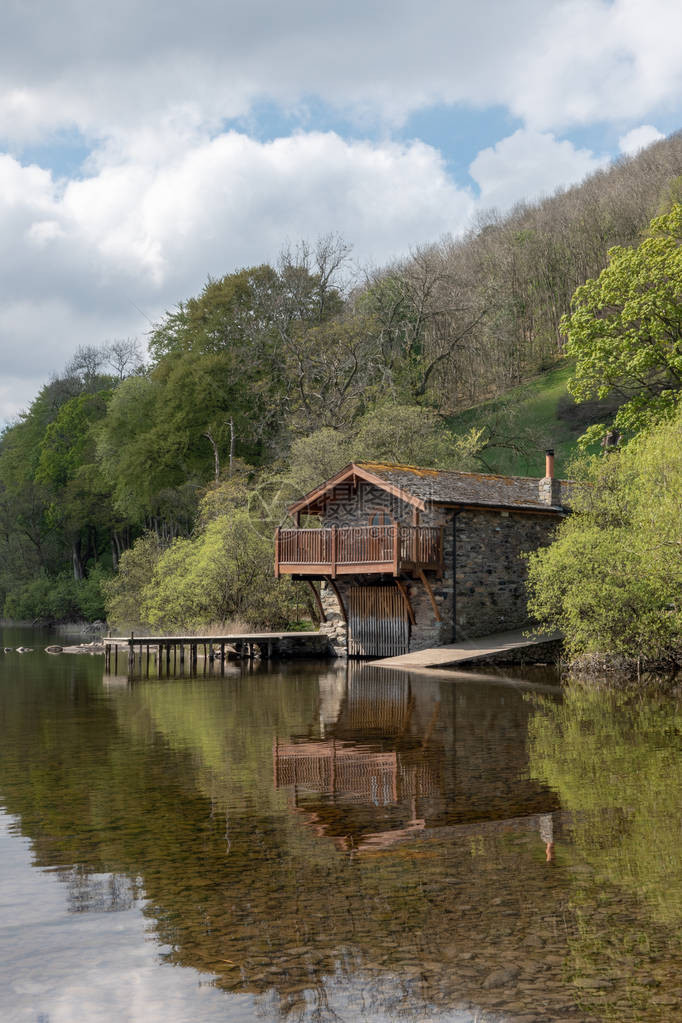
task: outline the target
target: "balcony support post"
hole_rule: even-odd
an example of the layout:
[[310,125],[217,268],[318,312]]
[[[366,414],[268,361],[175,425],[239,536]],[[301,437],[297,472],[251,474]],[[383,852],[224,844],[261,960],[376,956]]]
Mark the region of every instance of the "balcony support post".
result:
[[401,539],[400,530],[401,528],[399,523],[393,526],[393,573],[396,578],[399,574],[400,554],[400,547]]
[[409,599],[409,597],[406,586],[400,579],[396,578],[395,580],[395,584],[402,596],[406,611],[412,625],[416,625],[416,620],[414,610]]
[[338,527],[334,524],[331,531],[331,574],[332,578],[336,578],[337,572],[338,548]]
[[423,570],[419,568],[418,574],[430,599],[435,619],[439,622],[442,620],[435,598],[433,591]]
[[308,578],[305,580],[312,592],[312,593],[319,616],[322,623],[326,622],[326,617],[319,593],[312,579]]

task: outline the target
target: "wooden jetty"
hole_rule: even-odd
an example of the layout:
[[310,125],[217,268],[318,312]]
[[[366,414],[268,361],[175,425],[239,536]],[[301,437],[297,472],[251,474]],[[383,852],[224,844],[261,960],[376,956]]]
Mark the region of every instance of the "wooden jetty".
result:
[[413,671],[442,668],[452,665],[475,661],[498,659],[509,653],[521,653],[526,649],[530,650],[540,645],[557,643],[562,640],[561,632],[536,632],[530,635],[523,630],[513,630],[484,637],[408,653],[373,661],[373,666]]
[[120,666],[132,676],[139,668],[139,674],[149,674],[153,666],[157,675],[196,674],[200,658],[206,666],[218,661],[223,670],[229,656],[253,660],[257,654],[263,660],[277,659],[288,656],[305,657],[324,657],[328,655],[328,636],[318,632],[254,633],[202,636],[150,636],[108,637],[104,638],[105,672],[117,674]]

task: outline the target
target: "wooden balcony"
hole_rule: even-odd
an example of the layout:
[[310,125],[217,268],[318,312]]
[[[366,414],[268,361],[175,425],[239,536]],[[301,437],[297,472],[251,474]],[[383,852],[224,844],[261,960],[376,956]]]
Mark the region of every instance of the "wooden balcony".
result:
[[275,540],[275,573],[277,577],[283,574],[299,576],[332,576],[353,574],[386,573],[397,576],[404,572],[413,572],[429,570],[442,574],[443,562],[443,527],[392,525],[377,526],[335,527],[320,529],[277,529]]

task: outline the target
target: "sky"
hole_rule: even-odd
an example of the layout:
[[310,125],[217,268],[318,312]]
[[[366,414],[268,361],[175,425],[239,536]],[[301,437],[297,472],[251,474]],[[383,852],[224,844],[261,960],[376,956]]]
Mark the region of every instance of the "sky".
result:
[[283,246],[338,233],[351,245],[356,272],[408,255],[415,247],[467,230],[483,210],[552,193],[682,127],[682,4],[677,0],[397,0],[346,0],[342,3],[205,0],[140,4],[134,0],[2,0],[0,21],[0,423],[9,421],[29,405],[43,383],[64,367],[78,346],[146,336],[152,324],[207,281],[245,266],[275,261]]

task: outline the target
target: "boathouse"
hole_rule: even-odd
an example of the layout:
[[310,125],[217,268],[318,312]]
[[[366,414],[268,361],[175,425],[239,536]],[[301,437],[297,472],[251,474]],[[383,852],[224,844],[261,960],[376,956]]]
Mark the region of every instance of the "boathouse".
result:
[[[386,657],[523,627],[528,624],[524,554],[550,543],[557,523],[565,515],[570,483],[554,478],[554,452],[547,451],[545,478],[514,477],[375,463],[352,463],[288,508],[296,527],[277,529],[275,543],[275,574],[308,581],[314,590],[327,632],[338,656]],[[316,526],[302,525],[303,517],[316,516]]]

